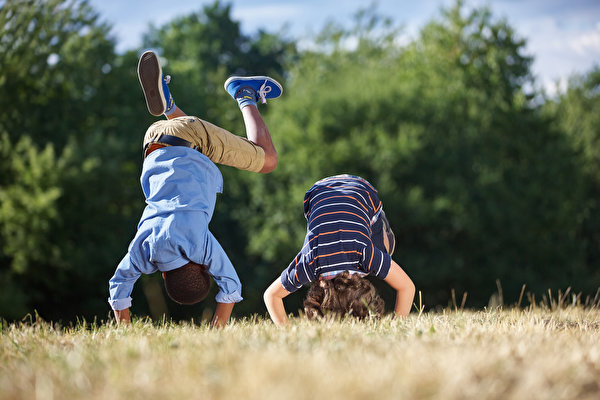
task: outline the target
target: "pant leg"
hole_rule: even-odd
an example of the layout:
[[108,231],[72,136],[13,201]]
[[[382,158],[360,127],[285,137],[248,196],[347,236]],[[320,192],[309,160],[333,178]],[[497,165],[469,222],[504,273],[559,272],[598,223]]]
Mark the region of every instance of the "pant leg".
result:
[[211,123],[192,116],[186,116],[168,120],[157,121],[148,128],[144,140],[144,148],[148,143],[152,143],[164,134],[178,137],[192,143],[203,154],[215,163],[234,167],[243,170],[258,172],[262,169],[265,159],[264,150],[259,146],[242,137],[236,135]]

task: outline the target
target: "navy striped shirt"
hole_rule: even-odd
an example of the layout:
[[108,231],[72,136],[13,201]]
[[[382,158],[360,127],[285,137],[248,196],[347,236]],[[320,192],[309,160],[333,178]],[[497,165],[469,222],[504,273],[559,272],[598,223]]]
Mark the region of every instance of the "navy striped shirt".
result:
[[293,292],[309,282],[315,281],[320,277],[346,271],[368,274],[384,279],[388,274],[391,263],[391,256],[377,248],[371,240],[371,226],[378,216],[382,208],[382,204],[374,187],[362,178],[350,175],[338,175],[321,180],[314,184],[307,192],[304,199],[304,213],[308,223],[307,235],[302,249],[281,275],[281,283],[288,292]]

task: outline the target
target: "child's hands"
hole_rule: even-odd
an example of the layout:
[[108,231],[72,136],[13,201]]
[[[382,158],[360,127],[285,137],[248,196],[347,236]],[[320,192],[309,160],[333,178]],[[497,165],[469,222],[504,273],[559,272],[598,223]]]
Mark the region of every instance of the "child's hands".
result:
[[227,324],[235,303],[221,303],[217,302],[216,308],[211,324],[212,327],[219,328],[223,327]]

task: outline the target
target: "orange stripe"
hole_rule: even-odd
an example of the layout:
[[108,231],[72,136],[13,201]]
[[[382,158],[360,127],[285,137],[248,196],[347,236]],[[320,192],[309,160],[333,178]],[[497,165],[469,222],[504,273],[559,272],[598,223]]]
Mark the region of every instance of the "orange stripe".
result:
[[372,245],[371,248],[371,258],[369,262],[368,270],[370,271],[371,266],[374,254],[374,249]]
[[380,208],[381,208],[382,204],[382,202],[380,202],[377,208],[376,210],[375,208],[375,215]]
[[375,209],[376,208],[371,197],[369,193],[367,191],[367,194],[371,203],[373,209]]
[[320,255],[316,257],[308,264],[309,266],[317,259],[321,257],[326,257],[335,255],[340,254],[350,254],[348,253],[362,254],[358,251],[342,251],[338,252]]
[[320,214],[311,221],[311,222],[322,216],[328,215],[335,214],[343,213],[352,215],[356,216],[362,220],[365,224],[369,225],[369,222],[361,216],[355,213],[354,213],[347,211],[333,211],[335,212],[324,213]]
[[298,256],[297,256],[294,261],[295,261],[295,275],[297,282],[299,282],[299,278],[297,272],[297,264]]

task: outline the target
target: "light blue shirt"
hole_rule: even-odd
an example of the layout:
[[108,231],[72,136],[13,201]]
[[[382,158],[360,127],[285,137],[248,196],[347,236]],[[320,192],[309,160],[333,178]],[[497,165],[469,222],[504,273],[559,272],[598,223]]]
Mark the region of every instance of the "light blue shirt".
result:
[[137,232],[129,247],[128,252],[117,267],[115,273],[109,282],[110,297],[108,301],[114,311],[131,307],[131,295],[134,284],[141,274],[149,274],[159,271],[169,271],[180,267],[191,261],[208,266],[208,272],[214,279],[219,289],[216,300],[221,303],[232,303],[241,301],[241,283],[233,266],[222,247],[209,230],[208,226],[213,214],[217,193],[222,193],[223,181],[221,173],[214,163],[204,155],[194,149],[178,146],[156,149],[145,158],[140,180],[147,203],[138,226]]

